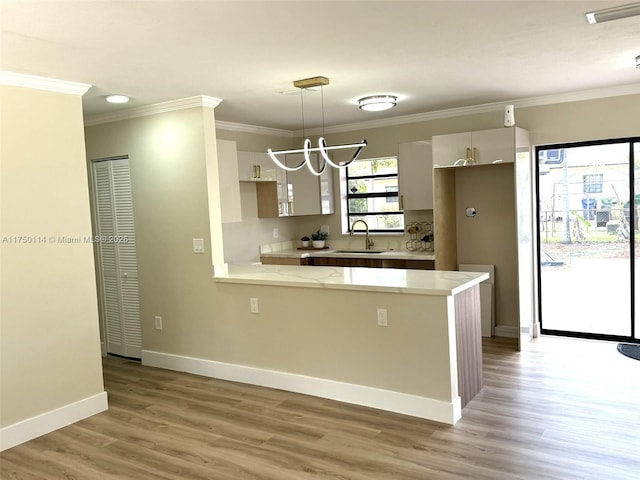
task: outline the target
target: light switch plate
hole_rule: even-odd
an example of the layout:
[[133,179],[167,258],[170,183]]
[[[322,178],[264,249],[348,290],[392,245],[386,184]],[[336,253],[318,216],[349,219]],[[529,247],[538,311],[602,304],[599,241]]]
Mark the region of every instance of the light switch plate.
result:
[[204,239],[198,238],[194,238],[193,241],[193,253],[199,254],[203,254],[204,252]]
[[387,327],[388,325],[387,313],[387,309],[383,308],[378,308],[377,311],[377,325],[380,326]]

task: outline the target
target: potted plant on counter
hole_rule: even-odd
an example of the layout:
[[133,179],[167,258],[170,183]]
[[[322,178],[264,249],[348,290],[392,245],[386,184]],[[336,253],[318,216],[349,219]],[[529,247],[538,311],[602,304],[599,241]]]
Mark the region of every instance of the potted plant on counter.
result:
[[324,248],[325,246],[325,242],[328,237],[328,233],[320,230],[318,230],[311,235],[311,239],[313,247],[316,248]]
[[311,240],[310,239],[308,236],[304,236],[299,240],[301,240],[302,246],[303,247],[309,247],[310,245]]

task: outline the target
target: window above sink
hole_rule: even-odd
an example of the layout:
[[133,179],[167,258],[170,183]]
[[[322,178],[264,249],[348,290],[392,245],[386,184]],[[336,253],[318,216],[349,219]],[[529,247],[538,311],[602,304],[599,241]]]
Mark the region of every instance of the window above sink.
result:
[[[404,229],[404,214],[400,207],[398,192],[398,161],[396,156],[357,160],[341,171],[341,181],[343,221],[343,230],[347,233],[350,226],[358,220],[363,220],[368,224],[370,233],[402,233]],[[362,223],[358,223],[354,231],[358,233],[366,231]]]

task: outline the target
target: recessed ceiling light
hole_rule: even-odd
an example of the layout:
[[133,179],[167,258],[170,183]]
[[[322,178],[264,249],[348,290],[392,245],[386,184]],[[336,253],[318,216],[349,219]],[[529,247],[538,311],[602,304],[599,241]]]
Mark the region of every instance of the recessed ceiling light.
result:
[[374,112],[386,110],[391,108],[396,105],[397,97],[392,95],[378,95],[372,96],[364,97],[358,100],[359,108],[366,111],[374,111]]
[[128,96],[119,94],[113,94],[105,97],[106,101],[110,103],[121,104],[129,102],[130,98]]

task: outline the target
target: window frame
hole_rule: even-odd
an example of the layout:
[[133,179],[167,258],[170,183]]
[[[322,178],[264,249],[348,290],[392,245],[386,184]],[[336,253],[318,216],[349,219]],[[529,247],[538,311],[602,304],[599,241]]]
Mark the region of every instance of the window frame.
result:
[[[352,217],[363,218],[366,222],[366,217],[394,215],[402,215],[402,225],[394,229],[389,229],[369,228],[369,233],[404,234],[404,211],[401,209],[386,211],[360,212],[350,212],[350,200],[355,199],[386,198],[388,203],[388,199],[393,198],[397,198],[399,203],[399,178],[398,157],[391,155],[380,157],[359,159],[354,162],[371,162],[377,160],[392,159],[396,161],[396,169],[395,173],[386,173],[350,176],[348,167],[344,169],[344,174],[342,179],[342,183],[345,193],[344,197],[345,201],[345,216],[347,223],[347,234],[353,222]],[[397,187],[396,191],[375,192],[365,193],[352,193],[349,189],[349,182],[353,180],[374,180],[377,179],[395,179]],[[359,224],[354,228],[354,232],[364,232],[365,228]]]

